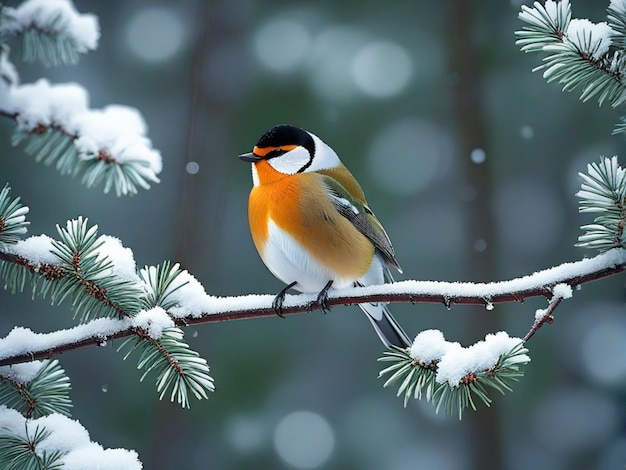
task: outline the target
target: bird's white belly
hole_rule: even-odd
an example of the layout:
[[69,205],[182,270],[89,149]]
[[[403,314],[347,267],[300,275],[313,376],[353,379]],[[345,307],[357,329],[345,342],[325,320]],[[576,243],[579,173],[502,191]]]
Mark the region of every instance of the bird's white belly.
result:
[[268,269],[278,278],[286,284],[297,282],[294,288],[302,292],[313,293],[320,292],[331,279],[333,283],[333,287],[338,289],[350,286],[357,280],[342,278],[318,262],[293,238],[270,220],[268,224],[269,235],[261,256]]

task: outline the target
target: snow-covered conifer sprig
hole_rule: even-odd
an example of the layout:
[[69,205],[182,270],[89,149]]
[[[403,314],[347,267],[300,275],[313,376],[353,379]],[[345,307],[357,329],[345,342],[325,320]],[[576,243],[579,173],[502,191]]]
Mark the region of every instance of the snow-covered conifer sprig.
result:
[[72,405],[69,394],[71,388],[69,379],[57,360],[45,360],[0,367],[0,403],[18,411],[26,418],[37,418],[54,413],[58,413],[69,416]]
[[178,299],[172,297],[173,294],[188,283],[187,279],[182,279],[180,275],[183,272],[178,263],[172,265],[169,261],[165,261],[162,265],[152,266],[147,266],[140,270],[140,275],[146,288],[146,292],[142,299],[145,308],[149,309],[158,306],[168,311],[179,304]]
[[36,419],[26,419],[17,411],[2,405],[0,409],[0,467],[4,470],[57,470],[65,468],[88,470],[109,469],[139,470],[143,467],[135,451],[123,449],[104,449],[100,444],[91,441],[88,431],[77,421],[56,413]]
[[62,278],[61,282],[53,283],[50,296],[54,302],[60,303],[69,296],[72,300],[72,306],[76,315],[83,321],[96,317],[107,316],[130,317],[140,310],[143,290],[134,271],[134,260],[130,251],[126,249],[132,268],[128,270],[125,276],[119,274],[119,268],[108,256],[112,247],[121,247],[119,240],[105,236],[98,236],[98,225],[89,227],[88,219],[80,217],[73,220],[68,221],[65,228],[57,226],[59,240],[52,240],[52,254],[58,257],[60,269],[71,274]]
[[521,339],[509,337],[505,332],[487,335],[485,339],[467,348],[463,348],[457,343],[446,342],[440,330],[426,330],[417,335],[412,346],[406,349],[393,348],[385,352],[380,361],[393,363],[380,372],[379,376],[390,375],[383,386],[399,383],[397,395],[404,395],[404,406],[411,398],[420,399],[424,397],[435,404],[437,412],[441,409],[451,414],[457,414],[460,420],[464,410],[469,407],[476,410],[473,396],[478,397],[488,407],[492,401],[488,394],[491,389],[504,393],[511,390],[511,384],[524,374],[520,370],[520,365],[528,363],[530,359]]
[[22,235],[27,232],[27,227],[29,223],[26,219],[26,215],[29,211],[29,207],[21,205],[19,197],[11,199],[9,195],[10,191],[10,187],[6,184],[0,192],[0,246],[3,244],[13,244],[20,240]]
[[18,37],[23,60],[28,62],[39,61],[48,66],[52,65],[73,64],[78,62],[80,55],[96,48],[100,34],[97,16],[90,14],[82,14],[77,11],[70,0],[27,0],[17,7],[3,7],[0,16],[0,35],[5,38],[11,35]]
[[152,147],[151,141],[146,137],[147,127],[143,118],[136,109],[119,105],[111,105],[101,109],[93,109],[89,107],[87,91],[76,83],[52,85],[44,78],[34,83],[0,87],[0,114],[15,120],[17,124],[12,139],[13,145],[22,145],[26,152],[48,165],[53,164],[62,173],[81,178],[82,183],[88,186],[103,185],[106,193],[113,188],[118,196],[135,194],[140,188],[148,189],[152,183],[158,183],[162,165],[161,154]]
[[209,374],[208,362],[195,351],[189,348],[188,344],[183,341],[184,333],[180,328],[173,326],[162,329],[159,339],[155,339],[147,334],[142,337],[133,337],[126,339],[118,349],[118,351],[127,350],[124,356],[125,360],[136,350],[141,351],[137,367],[144,370],[141,381],[151,372],[156,372],[157,392],[161,400],[169,391],[171,402],[175,401],[185,408],[190,408],[190,396],[200,399],[208,398],[207,392],[214,391],[213,379]]
[[57,470],[62,468],[62,464],[60,460],[62,454],[60,450],[55,450],[51,451],[47,449],[39,450],[42,443],[48,439],[52,433],[42,426],[36,426],[32,434],[27,426],[25,433],[10,432],[7,428],[0,429],[0,467],[7,470]]
[[561,43],[563,37],[571,19],[571,9],[569,0],[555,2],[550,0],[543,5],[536,0],[532,8],[522,4],[522,11],[519,15],[519,18],[526,23],[521,31],[515,32],[519,39],[515,43],[521,46],[521,50],[525,52],[538,52],[543,51],[545,46],[557,44]]
[[626,235],[623,228],[626,223],[626,170],[619,165],[617,156],[611,158],[601,158],[600,162],[588,164],[587,174],[579,173],[582,179],[581,190],[576,194],[580,199],[580,212],[589,213],[598,213],[592,224],[583,225],[581,228],[584,232],[579,238],[577,246],[592,248],[604,251],[614,248],[626,248]]
[[57,227],[59,241],[44,235],[30,237],[17,243],[0,248],[0,276],[4,280],[5,286],[15,292],[30,287],[34,295],[49,297],[53,304],[58,304],[70,298],[74,316],[83,321],[102,316],[131,317],[141,310],[144,287],[135,271],[135,263],[131,250],[123,247],[118,239],[106,235],[98,236],[98,229],[96,225],[90,227],[87,219],[81,217],[67,222],[66,227]]
[[544,70],[543,76],[549,82],[556,81],[562,84],[564,92],[582,88],[581,100],[585,101],[596,96],[600,105],[607,100],[614,108],[624,101],[624,72],[626,68],[626,60],[624,48],[624,32],[619,28],[613,29],[614,22],[593,23],[586,19],[571,19],[571,10],[568,0],[558,1],[547,0],[544,7],[539,2],[535,2],[533,8],[523,6],[519,18],[526,23],[522,30],[516,32],[518,44],[523,52],[545,52],[549,55],[543,59],[544,63],[533,70]]

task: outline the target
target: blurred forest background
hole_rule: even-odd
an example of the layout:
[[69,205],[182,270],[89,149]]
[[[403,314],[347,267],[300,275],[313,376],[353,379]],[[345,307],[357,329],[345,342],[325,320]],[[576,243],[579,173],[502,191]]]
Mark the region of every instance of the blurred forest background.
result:
[[[577,213],[578,172],[603,155],[626,154],[625,138],[610,136],[620,112],[564,93],[530,70],[540,63],[540,56],[522,54],[514,43],[521,1],[367,1],[313,2],[234,0],[159,2],[77,0],[77,10],[98,15],[102,34],[99,47],[74,66],[51,68],[17,63],[24,83],[44,75],[54,82],[78,81],[90,91],[92,108],[118,102],[139,108],[146,119],[154,146],[163,153],[162,183],[131,198],[117,198],[60,175],[9,145],[13,122],[0,123],[0,174],[30,208],[30,233],[56,235],[55,226],[81,214],[133,250],[139,267],[168,259],[182,263],[215,296],[274,293],[283,287],[265,268],[254,249],[247,227],[247,197],[251,185],[250,168],[235,157],[250,150],[260,135],[275,123],[291,123],[313,131],[334,148],[358,179],[393,242],[406,279],[488,281],[515,277],[594,254],[574,247],[582,224],[592,220]],[[556,310],[556,323],[541,330],[528,344],[532,361],[513,393],[495,397],[492,407],[466,412],[464,420],[435,414],[430,405],[413,400],[405,410],[400,399],[377,378],[381,345],[358,307],[337,307],[329,312],[197,326],[185,330],[190,342],[210,363],[217,388],[207,401],[193,402],[191,411],[157,399],[151,376],[140,385],[134,359],[123,363],[114,343],[70,352],[59,357],[73,383],[74,414],[102,446],[136,448],[147,469],[323,468],[328,469],[616,469],[626,463],[626,330],[624,277],[620,276],[586,285]],[[498,305],[493,309],[435,305],[392,305],[392,311],[411,336],[427,328],[440,328],[449,340],[467,345],[499,329],[523,337],[545,299],[531,299],[522,304]],[[16,324],[44,332],[73,325],[66,305],[50,307],[48,301],[0,291],[0,334],[4,336]],[[573,16],[602,22],[608,2],[573,1]]]

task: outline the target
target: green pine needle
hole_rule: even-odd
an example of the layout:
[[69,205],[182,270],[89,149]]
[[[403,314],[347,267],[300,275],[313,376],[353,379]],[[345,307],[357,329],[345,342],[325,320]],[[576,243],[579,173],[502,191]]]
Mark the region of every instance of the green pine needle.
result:
[[47,24],[39,25],[32,24],[27,27],[20,25],[7,11],[3,10],[0,21],[11,23],[11,32],[17,36],[18,42],[17,48],[25,62],[40,62],[46,66],[71,65],[76,64],[79,60],[80,54],[75,37],[68,33],[61,14],[50,19]]
[[88,219],[80,217],[68,222],[66,229],[57,225],[60,241],[53,241],[53,253],[59,257],[59,265],[63,271],[72,274],[65,277],[59,282],[54,283],[50,289],[50,297],[53,302],[60,303],[67,298],[71,298],[74,312],[83,322],[99,316],[132,316],[141,309],[141,298],[144,292],[141,286],[129,280],[121,279],[110,273],[113,267],[112,261],[97,249],[103,245],[102,237],[98,237],[97,226],[88,227]]
[[177,302],[169,297],[181,287],[187,284],[187,281],[179,281],[178,277],[182,272],[178,264],[172,265],[168,260],[161,265],[146,267],[139,272],[145,284],[147,291],[143,298],[143,309],[150,309],[159,306],[166,310],[176,306]]
[[175,401],[183,407],[190,408],[190,395],[198,399],[208,399],[208,393],[214,390],[213,380],[209,373],[209,367],[206,361],[195,351],[189,348],[188,344],[183,341],[184,332],[179,327],[171,327],[163,330],[161,338],[156,340],[148,336],[127,338],[118,349],[118,352],[127,349],[123,359],[127,359],[135,349],[140,351],[140,355],[137,368],[144,371],[140,379],[141,382],[151,371],[156,373],[157,392],[160,400],[168,393],[170,393],[170,401]]
[[52,434],[43,427],[37,426],[32,436],[28,436],[28,431],[25,436],[10,433],[6,428],[0,429],[0,467],[4,470],[56,470],[62,468],[62,463],[59,461],[62,456],[61,451],[55,451],[51,452],[46,450],[38,451],[37,447]]
[[608,158],[602,158],[599,163],[592,163],[588,165],[588,174],[578,173],[582,179],[581,189],[576,195],[581,199],[579,210],[585,213],[598,213],[592,224],[588,224],[581,227],[584,232],[579,238],[577,246],[596,249],[602,252],[614,248],[626,248],[626,236],[624,232],[624,226],[626,222],[626,171],[618,163],[617,157]]
[[149,163],[141,161],[129,161],[121,163],[112,158],[100,155],[80,155],[74,144],[78,136],[69,134],[62,129],[54,126],[41,126],[32,131],[27,131],[16,128],[12,136],[11,142],[15,146],[23,145],[24,151],[35,158],[37,162],[42,162],[47,165],[53,165],[61,174],[79,178],[86,187],[103,186],[103,191],[107,193],[114,189],[116,195],[132,195],[137,193],[139,189],[149,189],[150,185],[141,167]]
[[623,102],[626,87],[624,85],[624,72],[626,68],[625,46],[624,37],[626,18],[622,13],[609,9],[609,24],[614,30],[609,49],[603,55],[599,55],[600,42],[592,42],[591,34],[582,38],[583,43],[581,49],[566,37],[571,18],[570,6],[561,2],[551,3],[550,11],[536,1],[533,7],[523,6],[519,17],[525,24],[522,30],[515,33],[518,38],[516,42],[523,52],[548,53],[542,64],[533,70],[544,70],[544,78],[549,82],[555,81],[563,85],[563,91],[569,92],[578,89],[582,90],[580,99],[586,101],[595,97],[600,105],[608,101],[614,108]]
[[25,216],[29,211],[28,207],[21,205],[19,197],[12,199],[9,198],[10,187],[6,184],[0,192],[0,245],[5,244],[13,244],[20,240],[22,235],[26,233],[29,222],[26,221]]
[[474,401],[476,397],[488,407],[492,401],[488,391],[492,389],[503,394],[507,391],[511,391],[512,382],[517,381],[523,374],[520,370],[520,365],[528,360],[526,354],[527,350],[521,343],[508,352],[500,356],[496,364],[490,369],[486,371],[475,371],[467,376],[465,380],[455,386],[451,386],[446,382],[441,384],[436,381],[437,363],[424,364],[418,362],[410,356],[409,350],[393,347],[385,352],[383,357],[378,360],[392,364],[381,371],[378,377],[387,376],[384,387],[399,383],[397,395],[403,395],[405,408],[411,398],[420,399],[424,398],[434,404],[437,412],[441,409],[449,414],[457,414],[461,420],[463,411],[469,407],[476,411],[476,405]]
[[44,362],[34,378],[29,383],[20,383],[11,378],[12,366],[3,367],[0,373],[0,403],[21,413],[28,418],[37,418],[54,413],[70,416],[69,409],[73,406],[68,394],[71,388],[69,379],[57,360]]

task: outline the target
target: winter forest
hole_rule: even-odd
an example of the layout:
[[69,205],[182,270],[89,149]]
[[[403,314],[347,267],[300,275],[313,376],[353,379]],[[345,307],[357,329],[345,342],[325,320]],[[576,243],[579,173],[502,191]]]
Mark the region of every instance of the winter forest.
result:
[[[507,2],[445,0],[441,2],[297,2],[246,0],[203,2],[24,0],[0,5],[0,429],[0,469],[405,469],[615,469],[626,465],[626,317],[625,313],[626,221],[626,0]],[[236,157],[252,150],[261,135],[275,124],[290,124],[310,130],[330,145],[359,182],[390,239],[403,272],[391,283],[329,290],[327,298],[289,291],[277,311],[277,295],[285,286],[262,264],[248,228],[248,196],[259,175]],[[407,348],[382,345],[357,305],[385,303],[411,340]]]

